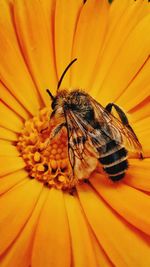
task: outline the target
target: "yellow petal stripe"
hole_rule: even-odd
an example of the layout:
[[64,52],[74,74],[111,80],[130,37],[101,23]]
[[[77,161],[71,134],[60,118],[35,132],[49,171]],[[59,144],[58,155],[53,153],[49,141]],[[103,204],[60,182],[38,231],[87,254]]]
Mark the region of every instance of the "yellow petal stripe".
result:
[[150,181],[149,177],[150,173],[149,169],[150,163],[150,159],[145,159],[140,161],[136,159],[130,159],[129,161],[130,167],[129,165],[129,169],[127,173],[127,178],[126,176],[125,182],[131,186],[145,191],[150,192]]
[[[104,249],[111,259],[111,260],[115,266],[123,267],[130,266],[140,266],[145,267],[145,263],[148,267],[150,263],[150,257],[148,244],[135,232],[133,230],[125,221],[123,222],[104,202],[89,186],[85,185],[78,187],[78,192],[81,204],[84,209],[85,214],[97,238]],[[132,248],[134,248],[134,254],[132,249],[131,251],[130,245],[132,241]]]
[[6,140],[13,141],[17,141],[17,136],[15,132],[14,134],[14,132],[0,126],[0,138]]
[[0,185],[0,195],[3,194],[21,182],[26,179],[28,180],[29,179],[28,176],[27,172],[23,169],[24,170],[20,170],[7,175],[1,178]]
[[[4,11],[0,15],[0,56],[1,60],[0,69],[0,78],[3,83],[10,91],[22,104],[32,115],[36,114],[39,107],[38,96],[34,86],[34,84],[26,66],[22,55],[20,49],[17,38],[11,15],[10,8],[12,8],[7,1],[0,1],[0,9]],[[30,94],[30,98],[28,97]]]
[[[59,79],[63,72],[66,67],[74,58],[72,58],[72,52],[74,33],[75,32],[77,19],[81,8],[83,6],[83,2],[80,0],[75,0],[77,1],[72,0],[68,1],[64,0],[58,0],[57,2],[56,0],[55,19],[55,34],[54,32],[55,38],[55,50],[56,60],[57,72]],[[67,75],[64,77],[63,82],[61,86],[63,88],[69,88],[70,77],[69,72],[71,70],[68,70]]]
[[[150,91],[149,78],[150,62],[150,58],[148,58],[148,59],[145,63],[140,70],[138,74],[132,82],[125,91],[121,95],[117,100],[117,104],[124,107],[127,111],[131,109],[137,105],[141,102],[147,97],[148,97]],[[138,95],[137,93],[138,91]]]
[[15,241],[9,248],[5,254],[3,256],[1,261],[1,265],[2,267],[11,266],[18,266],[25,267],[30,265],[32,245],[36,229],[37,222],[43,205],[48,192],[45,191],[47,190],[43,190],[43,191],[39,197],[39,198],[29,218],[23,227],[22,231],[20,233],[17,237]]
[[89,91],[88,85],[91,78],[97,74],[93,73],[97,57],[101,49],[104,38],[106,28],[108,11],[108,5],[107,1],[103,0],[99,1],[95,0],[88,0],[85,4],[80,14],[75,35],[72,56],[72,58],[77,58],[78,60],[71,69],[72,76],[71,77],[71,87],[77,88],[81,88]]
[[[149,31],[150,16],[148,15],[140,21],[129,35],[126,40],[123,44],[112,65],[110,65],[109,72],[106,76],[101,87],[101,93],[96,95],[97,97],[97,101],[101,99],[102,103],[107,103],[115,100],[121,94],[131,81],[137,73],[141,67],[147,59],[149,55],[150,49],[149,51],[150,43],[150,37],[148,33]],[[123,64],[122,70],[119,74],[118,71],[121,67],[120,64]],[[99,74],[97,78],[99,82],[100,80]],[[128,70],[130,66],[130,72]],[[125,56],[128,55],[128,57]],[[94,89],[94,83],[93,86]]]
[[46,88],[50,88],[53,92],[56,87],[56,71],[54,65],[53,50],[51,40],[49,39],[48,30],[46,26],[46,22],[42,6],[38,0],[35,0],[30,2],[23,0],[16,0],[14,7],[16,28],[20,43],[22,49],[24,54],[25,59],[31,73],[33,79],[41,95],[43,101],[49,105],[49,100],[48,96],[46,92]]
[[3,100],[7,106],[11,107],[9,108],[16,112],[20,117],[24,119],[28,119],[29,118],[29,114],[17,100],[10,92],[1,82],[0,85],[0,98],[3,99]]
[[11,144],[12,143],[8,141],[0,140],[0,156],[19,156],[19,152],[15,146]]
[[61,191],[55,189],[51,189],[48,194],[48,197],[44,206],[41,213],[37,227],[33,248],[32,261],[32,267],[47,267],[51,266],[60,267],[60,266],[65,267],[69,267],[71,259],[70,242],[68,223],[64,204],[63,195]]
[[150,205],[149,196],[122,183],[114,184],[113,182],[112,184],[108,183],[107,178],[105,180],[102,175],[98,174],[96,174],[91,181],[91,182],[95,189],[103,199],[125,219],[136,227],[144,232],[149,235],[150,235],[150,219],[147,215],[150,209]]
[[[4,230],[1,232],[0,247],[0,256],[6,250],[15,239],[24,226],[31,214],[35,206],[42,188],[42,184],[38,183],[34,181],[30,181],[28,180],[27,182],[23,182],[9,191],[1,197],[0,207],[1,209],[1,213],[0,228]],[[16,212],[17,209],[17,214]]]
[[72,243],[71,248],[72,246],[72,254],[73,260],[72,258],[73,266],[79,267],[77,266],[84,266],[91,267],[89,266],[97,267],[97,263],[93,247],[91,241],[90,236],[86,222],[83,214],[82,213],[78,200],[75,196],[72,196],[68,194],[69,195],[65,195],[65,201],[67,212],[68,219],[69,223],[70,232]]
[[97,261],[97,266],[102,266],[113,267],[113,265],[109,258],[108,257],[104,251],[101,246],[94,234],[93,231],[89,231],[91,232],[90,239],[91,237],[91,242],[93,246],[95,254]]
[[20,132],[21,129],[23,124],[22,123],[22,122],[19,116],[5,105],[5,104],[0,101],[0,126],[5,127],[3,128],[8,128],[8,129],[13,131],[16,132]]
[[19,157],[15,156],[14,157],[8,156],[2,157],[4,156],[0,156],[0,176],[6,175],[10,173],[21,169],[25,167],[25,163],[23,159]]
[[134,123],[144,119],[147,117],[149,117],[150,119],[150,111],[149,107],[150,103],[150,96],[148,97],[137,106],[131,110],[130,109],[130,114],[132,114],[132,119],[134,122]]

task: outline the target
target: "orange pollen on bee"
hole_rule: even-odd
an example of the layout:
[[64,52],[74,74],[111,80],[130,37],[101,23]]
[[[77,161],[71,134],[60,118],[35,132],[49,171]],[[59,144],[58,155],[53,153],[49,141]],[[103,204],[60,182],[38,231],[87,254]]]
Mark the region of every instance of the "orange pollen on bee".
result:
[[67,132],[64,127],[53,139],[50,139],[50,135],[52,130],[57,124],[57,120],[50,120],[50,114],[49,109],[45,108],[40,111],[39,116],[34,117],[30,120],[26,121],[23,129],[19,135],[17,143],[17,147],[20,153],[26,164],[25,168],[28,172],[31,179],[35,179],[43,183],[50,188],[53,187],[59,189],[65,190],[69,190],[77,185],[78,180],[73,177],[72,170],[69,160],[68,155],[68,149]]

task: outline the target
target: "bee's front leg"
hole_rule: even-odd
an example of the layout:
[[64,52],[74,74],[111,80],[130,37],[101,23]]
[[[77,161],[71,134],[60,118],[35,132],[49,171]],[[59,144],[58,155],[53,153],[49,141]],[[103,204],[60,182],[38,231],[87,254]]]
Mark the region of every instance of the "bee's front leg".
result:
[[76,188],[74,187],[70,189],[69,192],[70,195],[73,196],[76,194]]
[[83,182],[87,184],[91,184],[90,183],[89,179],[85,178],[84,180],[83,178]]

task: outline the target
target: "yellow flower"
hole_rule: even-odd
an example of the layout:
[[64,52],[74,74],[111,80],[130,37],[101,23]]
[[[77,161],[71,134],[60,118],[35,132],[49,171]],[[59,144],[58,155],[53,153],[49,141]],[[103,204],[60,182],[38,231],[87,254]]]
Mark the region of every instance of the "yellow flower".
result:
[[[50,267],[67,267],[71,266],[82,267],[116,266],[120,267],[135,266],[145,267],[150,266],[150,251],[149,247],[150,235],[150,201],[149,197],[150,187],[149,167],[150,161],[149,157],[150,153],[149,140],[150,131],[149,102],[150,80],[150,36],[149,32],[150,18],[150,2],[138,0],[114,0],[111,6],[104,0],[88,0],[84,5],[82,0],[34,0],[30,1],[22,0],[6,0],[0,2],[0,95],[2,100],[0,107],[0,172],[1,178],[0,189],[1,195],[0,208],[1,212],[0,219],[0,267]],[[145,159],[140,161],[134,153],[129,160],[130,166],[125,179],[112,185],[105,176],[97,171],[90,178],[90,184],[78,184],[76,192],[72,195],[64,191],[46,186],[37,180],[44,176],[39,176],[35,179],[30,179],[26,159],[30,154],[33,168],[38,165],[38,174],[46,170],[39,163],[41,155],[38,151],[31,153],[28,141],[35,143],[35,128],[43,126],[45,121],[41,124],[39,111],[46,107],[51,113],[49,97],[46,92],[47,87],[55,94],[58,81],[63,71],[70,61],[77,56],[78,60],[67,73],[63,80],[61,88],[82,88],[104,106],[110,102],[115,102],[127,112],[132,125],[143,147]],[[53,159],[52,155],[61,154],[57,143],[49,152],[52,157],[49,163],[55,165],[60,158]],[[16,147],[23,145],[23,154]],[[21,132],[24,139],[19,140]],[[60,178],[61,183],[64,178],[63,174]],[[33,124],[37,126],[29,129]],[[28,137],[32,132],[32,136]]]

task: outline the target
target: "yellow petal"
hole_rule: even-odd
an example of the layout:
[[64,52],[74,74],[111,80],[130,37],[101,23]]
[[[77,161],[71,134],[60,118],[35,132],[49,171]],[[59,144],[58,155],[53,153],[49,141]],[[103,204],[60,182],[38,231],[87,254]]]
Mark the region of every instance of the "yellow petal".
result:
[[150,133],[150,117],[147,117],[143,119],[138,121],[134,124],[134,129],[136,133],[139,138],[140,142],[142,145],[143,150],[144,154],[144,157],[146,157],[150,156],[150,143],[149,139]]
[[98,241],[93,233],[94,232],[89,231],[91,232],[91,242],[95,252],[95,254],[97,261],[97,266],[103,266],[112,267],[112,264],[108,257],[110,256],[108,255],[106,255],[106,254],[100,245]]
[[19,116],[11,110],[4,104],[1,101],[0,104],[0,126],[4,127],[5,128],[9,128],[7,129],[11,130],[15,132],[20,132],[21,129],[23,124],[22,123],[22,122]]
[[96,61],[102,46],[105,32],[106,28],[108,11],[108,2],[104,0],[99,1],[95,0],[88,0],[83,7],[80,14],[74,39],[74,43],[73,47],[72,58],[77,58],[78,60],[71,69],[71,87],[85,89],[89,90],[88,85],[89,87],[89,82],[95,73],[93,73]]
[[15,172],[14,172],[5,176],[2,179],[1,177],[0,186],[0,195],[6,192],[21,182],[26,179],[30,179],[26,176],[28,176],[27,172],[24,170],[20,170]]
[[53,41],[54,43],[54,20],[55,14],[56,0],[48,0],[42,1],[44,0],[39,0],[40,3],[44,13],[46,26],[47,30],[47,33],[49,37],[51,48],[52,46],[52,56],[55,63],[55,49]]
[[0,77],[2,82],[19,101],[31,114],[36,114],[39,107],[38,96],[34,85],[24,61],[23,56],[21,53],[16,34],[15,29],[13,24],[9,5],[8,5],[7,1],[0,1],[0,9],[4,11],[0,15],[0,59],[1,59],[0,64],[0,73],[1,73]]
[[7,88],[5,88],[0,82],[0,97],[6,104],[6,105],[10,107],[10,109],[14,110],[18,115],[24,119],[28,119],[29,118],[29,114],[27,112],[20,103],[16,100],[14,96],[12,96],[12,95]]
[[92,245],[90,235],[88,229],[88,227],[83,214],[77,198],[68,194],[69,195],[65,195],[65,201],[67,212],[67,213],[69,224],[71,238],[71,242],[73,262],[73,266],[89,266],[96,267],[97,263],[96,259]]
[[142,135],[140,137],[140,142],[142,146],[143,150],[143,154],[145,158],[149,158],[150,156],[150,141],[149,143],[150,130],[144,133],[142,133]]
[[40,94],[42,97],[43,101],[49,105],[49,98],[46,92],[46,88],[50,88],[53,94],[56,87],[57,82],[56,77],[56,72],[54,62],[54,53],[52,44],[52,40],[48,34],[48,30],[46,26],[46,22],[44,14],[43,9],[40,2],[36,0],[29,2],[25,0],[16,0],[14,6],[15,20],[16,28],[22,50],[24,54],[25,59],[28,66],[33,79],[36,84]]
[[31,255],[32,245],[38,218],[40,214],[43,205],[48,192],[46,191],[48,190],[43,190],[36,204],[35,205],[34,209],[31,214],[20,233],[17,237],[15,241],[9,248],[6,252],[1,259],[1,265],[2,267],[11,266],[18,266],[25,267],[30,265],[31,261],[30,262]]
[[15,146],[8,141],[0,140],[0,156],[4,156],[2,157],[7,156],[19,156],[19,152],[16,147],[17,146]]
[[142,167],[148,169],[149,169],[150,159],[139,160],[135,159],[130,159],[130,164],[133,166],[138,167],[136,166]]
[[124,15],[125,11],[126,12],[130,5],[130,0],[125,0],[119,1],[121,0],[116,0],[110,5],[109,14],[109,20],[106,38],[104,41],[104,44],[107,45],[105,44],[111,40],[108,39],[113,37],[113,33],[114,31],[120,23],[120,21]]
[[[124,41],[119,51],[117,49],[117,55],[111,65],[109,59],[110,59],[109,54],[105,53],[109,58],[105,62],[109,66],[109,70],[104,76],[105,69],[104,61],[100,63],[102,67],[99,71],[97,78],[96,84],[93,84],[93,88],[101,88],[100,91],[95,91],[98,100],[101,100],[102,104],[106,104],[117,99],[138,73],[142,65],[146,62],[149,55],[150,39],[149,30],[150,16],[147,15],[137,24]],[[121,34],[118,34],[118,38],[120,38]],[[102,86],[101,84],[100,80],[103,80]],[[110,50],[112,54],[114,50]],[[106,78],[103,78],[99,76],[103,76]],[[116,45],[116,43],[113,44]],[[129,70],[130,67],[130,72]]]
[[71,255],[70,246],[69,231],[66,213],[63,196],[62,192],[54,189],[50,189],[47,200],[42,210],[37,227],[36,233],[34,241],[32,257],[32,267],[47,267],[51,266],[60,267],[60,266],[65,267],[69,267],[70,265]]
[[150,160],[148,159],[140,160],[134,159],[130,159],[129,162],[129,170],[128,168],[126,179],[125,177],[125,182],[129,185],[133,187],[138,188],[138,189],[150,192],[150,172],[149,168],[150,164]]
[[[72,0],[68,1],[62,0],[58,0],[57,2],[56,0],[55,19],[55,23],[54,21],[55,29],[55,51],[56,59],[57,73],[59,78],[68,64],[74,59],[72,56],[72,50],[74,34],[76,27],[77,20],[80,10],[84,3],[80,0],[76,0],[76,1]],[[68,74],[69,70],[63,80],[63,82],[61,86],[63,88],[68,88],[69,86],[70,75]]]
[[147,117],[143,119],[138,121],[135,123],[134,124],[134,128],[136,132],[138,132],[142,137],[142,133],[145,132],[149,131],[150,129],[150,117]]
[[0,206],[1,211],[0,222],[0,228],[4,230],[2,232],[1,230],[0,249],[0,254],[1,254],[9,247],[13,240],[15,240],[15,239],[26,223],[31,215],[32,212],[36,205],[39,196],[42,189],[43,185],[34,181],[30,181],[30,179],[27,183],[23,182],[9,191],[1,197]]
[[142,120],[147,117],[150,117],[150,108],[149,110],[150,102],[150,97],[146,97],[148,98],[144,99],[144,101],[143,101],[137,106],[131,110],[130,109],[130,114],[132,114],[132,120],[134,123],[140,120]]
[[95,189],[104,200],[107,203],[126,220],[137,228],[149,235],[150,235],[150,218],[148,215],[150,209],[150,205],[149,196],[148,196],[140,191],[137,190],[122,183],[108,183],[107,179],[104,179],[102,175],[98,174],[96,174],[92,176],[91,182]]
[[[120,36],[121,39],[125,37],[129,33],[133,26],[134,26],[140,21],[142,17],[149,13],[149,6],[148,1],[144,1],[140,0],[138,1],[128,0],[124,0],[120,2],[119,0],[115,0],[110,6],[109,19],[108,30],[104,45],[106,48],[106,44],[110,43],[113,39],[114,37],[117,38],[114,35],[114,31],[119,31],[121,30],[122,32]],[[116,49],[118,49],[118,47],[119,43],[116,43]],[[125,23],[127,25],[128,23],[128,27],[125,27]],[[134,17],[133,15],[134,12]]]
[[5,128],[1,127],[0,128],[0,138],[5,140],[16,141],[17,140],[17,136],[16,133],[13,132]]
[[[150,266],[150,259],[149,248],[146,241],[135,231],[124,221],[120,217],[108,206],[104,202],[88,185],[83,185],[78,188],[78,192],[81,203],[82,206],[88,221],[92,228],[98,240],[105,251],[111,259],[112,263],[116,266],[122,267],[131,266],[140,266],[144,267],[145,265]],[[131,241],[132,243],[132,248],[134,248],[134,254],[131,248]]]
[[[143,65],[138,74],[132,81],[130,85],[127,88],[120,96],[116,103],[121,106],[122,106],[127,110],[129,110],[141,103],[143,100],[149,96],[150,88],[150,79],[149,75],[150,69],[150,59],[148,59],[146,63]],[[138,91],[138,95],[137,93]]]
[[49,34],[50,34],[50,38],[53,38],[52,35],[53,34],[52,29],[53,27],[51,26],[55,26],[52,24],[54,23],[53,18],[54,20],[54,14],[55,10],[56,0],[44,0],[46,1],[40,0],[40,3],[45,15],[46,20]]
[[4,156],[0,156],[0,176],[6,175],[12,172],[14,172],[21,169],[25,167],[25,163],[23,159],[19,157],[14,157],[8,156],[2,157]]
[[97,90],[98,93],[100,89],[105,78],[107,78],[107,75],[112,67],[113,62],[117,57],[120,50],[126,39],[130,33],[133,29],[144,16],[149,13],[149,4],[142,1],[129,1],[125,0],[120,2],[119,4],[119,1],[113,1],[113,3],[110,8],[109,17],[108,27],[106,37],[104,41],[104,43],[102,53],[99,58],[96,66],[98,71],[96,71],[97,75],[95,76],[96,78],[95,83],[93,83],[93,94],[95,95]]

